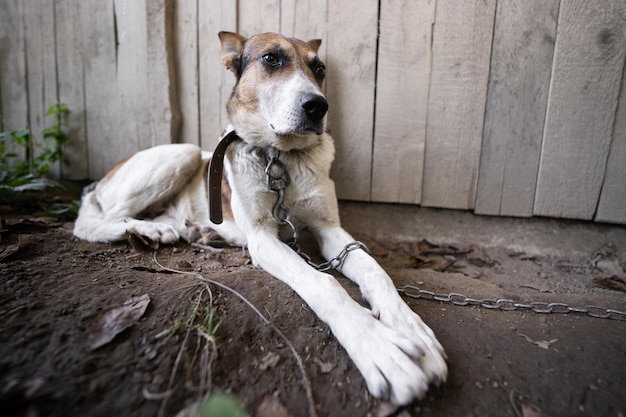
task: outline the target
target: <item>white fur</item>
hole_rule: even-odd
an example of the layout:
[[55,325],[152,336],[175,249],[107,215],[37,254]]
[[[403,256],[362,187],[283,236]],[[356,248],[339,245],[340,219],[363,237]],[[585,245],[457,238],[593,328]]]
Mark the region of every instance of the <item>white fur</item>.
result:
[[[284,145],[283,139],[268,132],[269,120],[288,131],[287,122],[283,128],[284,113],[290,111],[272,97],[259,97],[261,111],[246,116],[245,112],[231,114],[238,133],[244,140],[233,143],[227,150],[224,167],[232,191],[231,206],[235,221],[225,218],[224,224],[214,225],[209,220],[205,181],[206,165],[211,155],[192,145],[165,145],[139,152],[101,182],[96,188],[84,197],[74,231],[76,236],[91,241],[111,241],[124,239],[126,232],[132,230],[164,243],[176,242],[179,238],[191,240],[198,230],[212,228],[234,245],[247,245],[254,263],[290,286],[330,328],[362,374],[369,390],[375,397],[390,398],[395,404],[406,404],[425,395],[430,383],[441,383],[448,377],[443,349],[432,332],[399,296],[391,279],[370,255],[360,249],[351,251],[340,271],[357,284],[369,308],[360,307],[331,275],[315,270],[278,238],[278,226],[271,213],[277,196],[265,187],[265,147]],[[335,154],[331,135],[293,134],[291,149],[282,149],[281,158],[291,176],[291,184],[285,189],[285,204],[289,207],[296,225],[309,228],[317,238],[323,255],[327,260],[335,257],[345,245],[355,240],[340,226],[334,184],[328,175]],[[313,92],[322,95],[318,87],[296,71],[286,88],[278,88],[280,101],[297,108],[299,94]],[[139,220],[135,216],[150,207],[164,210],[155,219]]]

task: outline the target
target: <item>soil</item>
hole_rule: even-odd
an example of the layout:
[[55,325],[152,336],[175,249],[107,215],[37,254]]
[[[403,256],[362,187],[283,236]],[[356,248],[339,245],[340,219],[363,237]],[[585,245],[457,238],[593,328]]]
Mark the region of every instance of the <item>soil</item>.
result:
[[[23,199],[2,205],[0,213],[3,220],[0,248],[0,389],[0,411],[6,416],[173,416],[197,402],[209,391],[234,394],[249,416],[308,416],[309,404],[302,374],[288,343],[292,344],[304,364],[318,416],[626,416],[626,321],[594,318],[582,313],[538,314],[525,309],[506,311],[405,297],[406,301],[433,329],[449,355],[449,379],[440,387],[433,387],[425,399],[401,410],[370,397],[357,370],[326,327],[288,287],[252,265],[244,249],[228,247],[215,251],[184,244],[159,248],[153,253],[140,245],[87,243],[72,237],[72,217],[45,217],[35,201]],[[412,285],[438,293],[461,293],[474,298],[507,298],[520,302],[559,302],[578,307],[593,304],[626,312],[625,292],[594,286],[594,278],[621,282],[626,262],[626,232],[623,227],[530,219],[514,220],[481,218],[474,234],[445,235],[430,227],[414,232],[387,226],[381,231],[371,224],[416,217],[429,219],[427,210],[410,207],[345,203],[340,204],[345,225],[356,237],[366,243],[398,286]],[[582,250],[552,250],[539,246],[506,244],[520,237],[502,235],[521,228],[539,237],[543,232],[558,243],[574,229],[581,244],[597,238],[596,247]],[[146,294],[150,298],[146,309],[133,317],[124,316],[127,328],[97,348],[93,343],[102,333],[101,321],[119,311],[126,301]],[[212,337],[200,332],[198,324],[206,305],[214,308],[214,322],[225,318]],[[477,217],[467,213],[434,211],[454,228]],[[203,281],[202,276],[237,291],[276,327],[265,324],[255,311],[231,291]],[[66,201],[77,196],[73,190],[66,196],[38,196],[38,200]],[[358,288],[337,274],[339,282],[358,300]],[[493,223],[514,222],[514,229],[492,228]],[[362,230],[355,230],[357,224],[370,224]],[[375,209],[374,219],[363,216]],[[173,273],[168,268],[188,273]]]

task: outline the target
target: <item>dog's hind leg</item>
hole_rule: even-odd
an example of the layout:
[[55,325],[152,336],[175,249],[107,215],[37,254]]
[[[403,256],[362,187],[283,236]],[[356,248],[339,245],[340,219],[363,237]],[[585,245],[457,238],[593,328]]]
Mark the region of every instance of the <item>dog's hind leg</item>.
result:
[[198,146],[187,144],[175,144],[155,147],[139,152],[117,166],[104,177],[95,189],[83,197],[80,211],[75,224],[74,233],[77,237],[90,241],[110,242],[124,239],[127,231],[132,230],[151,239],[165,243],[172,243],[179,239],[179,234],[171,224],[141,220],[134,218],[148,208],[167,204],[184,186],[201,166],[201,152]]

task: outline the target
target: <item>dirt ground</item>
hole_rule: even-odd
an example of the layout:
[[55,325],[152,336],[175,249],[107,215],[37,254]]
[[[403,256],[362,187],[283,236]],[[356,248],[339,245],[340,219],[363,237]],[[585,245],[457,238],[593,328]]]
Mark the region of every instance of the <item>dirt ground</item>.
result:
[[[505,311],[406,297],[407,302],[433,329],[449,355],[449,380],[439,388],[432,388],[425,400],[398,410],[369,396],[360,375],[328,330],[288,287],[252,265],[243,249],[226,247],[217,252],[184,244],[144,252],[126,242],[115,244],[91,244],[73,238],[71,218],[45,218],[33,203],[4,202],[0,208],[3,223],[0,248],[0,409],[4,416],[173,416],[195,403],[209,390],[235,394],[250,417],[308,416],[309,403],[302,374],[288,343],[241,299],[228,290],[202,281],[203,276],[239,292],[282,332],[302,360],[318,416],[599,416],[626,417],[626,321],[592,318],[582,313],[540,314],[527,310]],[[626,262],[626,231],[624,227],[542,219],[509,219],[478,217],[469,213],[422,209],[407,206],[343,203],[341,209],[345,227],[366,244],[399,286],[410,285],[438,293],[461,293],[477,299],[506,298],[520,302],[560,302],[577,307],[595,305],[626,312],[626,292],[598,287],[598,282],[622,287]],[[206,306],[214,307],[213,324],[225,315],[213,338],[199,331]],[[342,277],[337,278],[357,298],[359,289]],[[186,274],[173,273],[166,268],[190,272]]]

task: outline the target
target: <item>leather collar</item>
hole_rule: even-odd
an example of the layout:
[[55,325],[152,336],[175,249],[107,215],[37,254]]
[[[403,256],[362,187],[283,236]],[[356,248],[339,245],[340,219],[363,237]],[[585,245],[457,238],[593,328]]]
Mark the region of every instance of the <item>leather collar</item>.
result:
[[209,169],[208,182],[209,186],[208,190],[209,202],[209,212],[211,222],[215,224],[221,224],[223,221],[221,194],[223,171],[223,164],[226,150],[230,144],[236,140],[240,140],[240,138],[234,130],[233,130],[221,139],[216,148],[211,158]]

